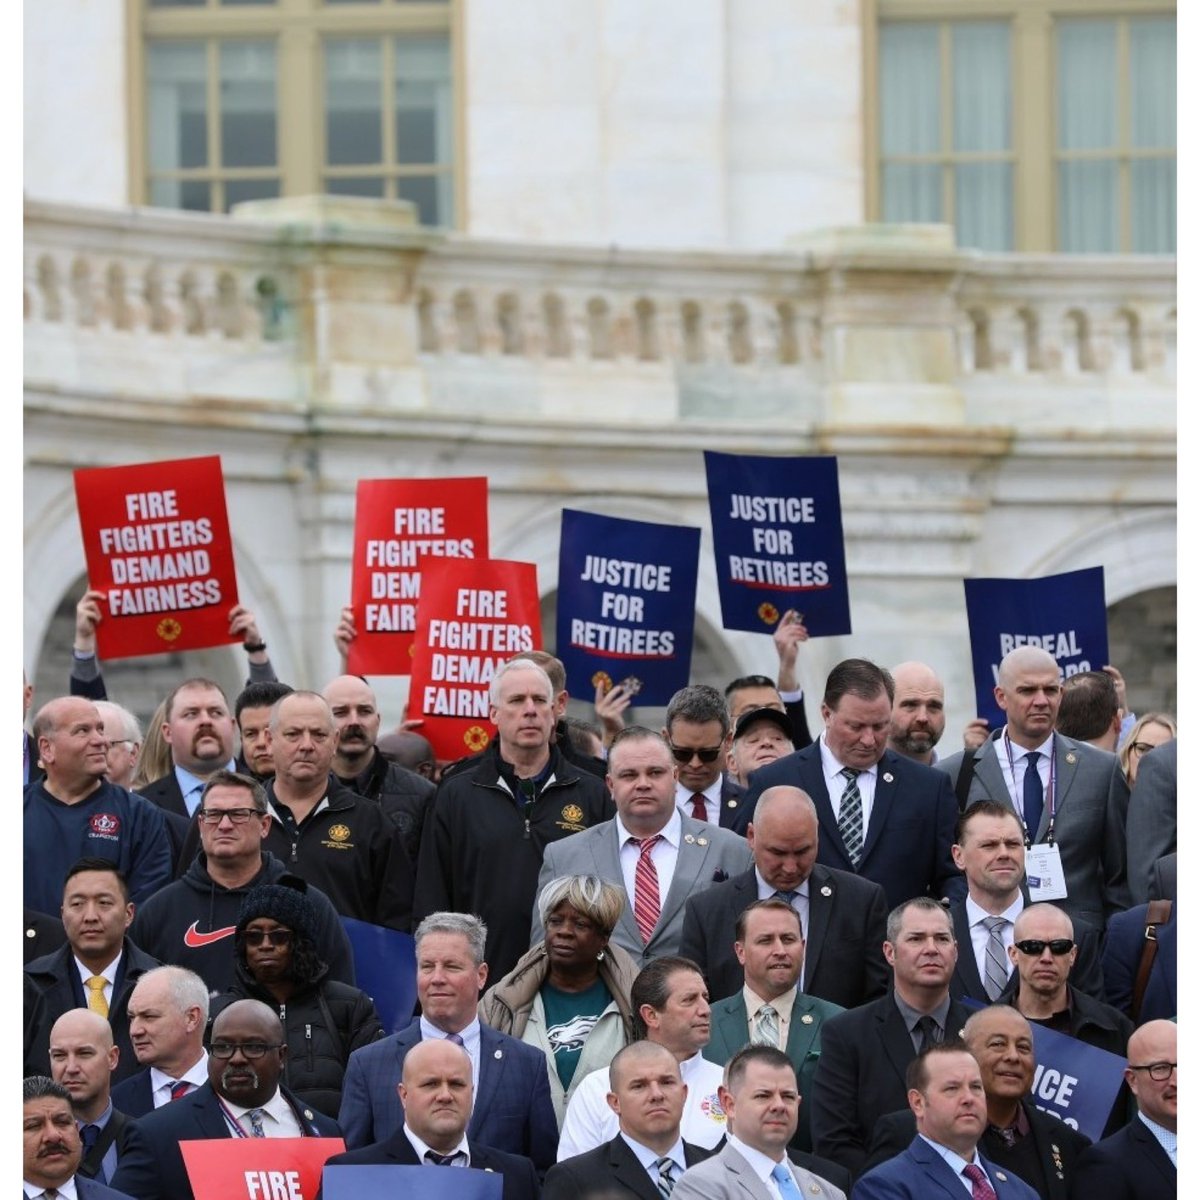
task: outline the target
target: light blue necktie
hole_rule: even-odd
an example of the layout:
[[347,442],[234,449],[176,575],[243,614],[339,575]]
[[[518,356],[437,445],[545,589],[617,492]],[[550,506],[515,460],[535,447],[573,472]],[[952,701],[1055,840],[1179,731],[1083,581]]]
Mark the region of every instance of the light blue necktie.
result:
[[802,1195],[786,1163],[779,1163],[772,1169],[771,1178],[777,1183],[782,1200],[803,1200]]

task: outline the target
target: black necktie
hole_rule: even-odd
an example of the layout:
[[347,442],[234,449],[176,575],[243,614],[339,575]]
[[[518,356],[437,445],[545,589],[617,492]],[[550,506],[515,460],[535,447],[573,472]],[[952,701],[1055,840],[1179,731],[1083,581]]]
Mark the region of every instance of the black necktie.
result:
[[1024,818],[1030,842],[1036,841],[1044,806],[1044,791],[1038,767],[1039,752],[1032,751],[1025,755],[1027,765],[1023,785],[1023,798]]
[[922,1052],[932,1045],[939,1043],[941,1039],[938,1035],[938,1027],[932,1016],[924,1015],[917,1020],[916,1027],[920,1034],[920,1043],[918,1047],[918,1053]]
[[461,1152],[457,1151],[448,1155],[442,1155],[437,1153],[432,1150],[427,1150],[425,1153],[426,1160],[435,1166],[444,1167],[452,1166],[460,1156]]

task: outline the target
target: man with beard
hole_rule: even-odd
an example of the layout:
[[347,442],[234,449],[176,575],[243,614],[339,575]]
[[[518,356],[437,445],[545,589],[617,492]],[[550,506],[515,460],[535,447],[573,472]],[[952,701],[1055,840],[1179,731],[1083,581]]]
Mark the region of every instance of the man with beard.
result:
[[207,1082],[192,1093],[147,1115],[134,1126],[134,1134],[117,1170],[113,1185],[143,1200],[195,1200],[178,1142],[186,1140],[240,1137],[340,1137],[340,1131],[335,1121],[309,1108],[280,1082],[288,1052],[279,1018],[266,1004],[250,998],[233,1003],[214,1019]]
[[95,1181],[76,1175],[82,1152],[80,1138],[72,1113],[70,1093],[61,1085],[44,1076],[31,1076],[24,1079],[23,1096],[23,1195],[30,1200],[66,1199],[73,1194],[79,1200],[132,1200],[129,1196]]
[[323,693],[337,724],[339,735],[332,769],[340,783],[359,795],[377,802],[399,829],[412,863],[417,861],[423,827],[435,788],[430,781],[385,757],[376,745],[382,721],[375,694],[362,677],[343,674],[328,684]]
[[936,760],[935,748],[942,736],[946,722],[943,684],[934,671],[922,662],[903,662],[892,670],[894,694],[888,744],[894,752],[931,767]]
[[233,754],[234,726],[226,697],[218,684],[205,678],[191,678],[178,685],[170,695],[166,704],[162,734],[171,749],[173,768],[171,773],[146,785],[141,791],[146,798],[165,810],[190,819],[198,808],[206,780],[218,770],[234,770],[236,766]]

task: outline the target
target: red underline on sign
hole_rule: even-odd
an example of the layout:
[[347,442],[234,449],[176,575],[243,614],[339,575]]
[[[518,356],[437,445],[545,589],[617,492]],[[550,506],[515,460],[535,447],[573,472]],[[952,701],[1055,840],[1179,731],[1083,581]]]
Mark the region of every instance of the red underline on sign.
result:
[[803,592],[821,590],[828,590],[833,584],[801,586],[778,585],[767,582],[757,582],[730,579],[728,582],[736,586],[742,586],[758,590],[768,590],[786,592]]
[[616,659],[651,661],[670,661],[674,659],[674,655],[661,655],[626,653],[605,651],[577,643],[570,643],[571,648],[578,649],[594,656]]

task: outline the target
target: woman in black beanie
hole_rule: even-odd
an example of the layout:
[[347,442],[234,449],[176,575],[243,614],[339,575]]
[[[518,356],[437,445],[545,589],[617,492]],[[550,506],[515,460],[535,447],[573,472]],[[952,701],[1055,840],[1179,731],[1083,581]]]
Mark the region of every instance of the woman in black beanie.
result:
[[234,1000],[250,997],[265,1002],[280,1014],[288,1050],[283,1080],[302,1099],[326,1115],[337,1117],[345,1068],[351,1051],[382,1037],[383,1031],[371,999],[359,989],[327,978],[327,965],[319,958],[315,944],[315,916],[305,893],[284,884],[263,884],[247,893],[240,908],[235,935],[236,981],[230,991],[212,1001],[209,1021]]

